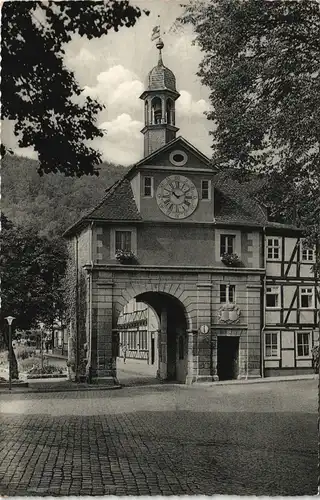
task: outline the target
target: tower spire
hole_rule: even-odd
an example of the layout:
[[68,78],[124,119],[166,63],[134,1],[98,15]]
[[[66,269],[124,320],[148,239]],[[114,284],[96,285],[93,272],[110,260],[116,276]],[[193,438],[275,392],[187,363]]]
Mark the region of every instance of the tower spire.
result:
[[159,38],[156,44],[157,49],[158,47],[159,53],[158,66],[163,66],[162,54],[162,50],[164,46],[164,44],[161,38]]
[[164,45],[160,35],[160,23],[152,29],[151,41],[156,41],[156,47],[159,51],[159,57],[157,65],[149,72],[147,82],[146,90],[142,93],[140,97],[145,103],[145,125],[141,131],[144,136],[144,153],[146,157],[149,154],[175,138],[178,129],[175,124],[175,102],[179,95],[176,89],[176,80],[172,71],[163,65],[162,52]]

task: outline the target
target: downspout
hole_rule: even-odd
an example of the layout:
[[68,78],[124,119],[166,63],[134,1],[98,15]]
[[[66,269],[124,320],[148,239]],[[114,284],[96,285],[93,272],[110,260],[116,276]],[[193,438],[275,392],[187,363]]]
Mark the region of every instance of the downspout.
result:
[[76,292],[75,315],[75,331],[76,335],[75,344],[75,381],[78,382],[78,375],[79,353],[79,321],[78,317],[79,309],[79,299],[80,295],[79,290],[79,284],[78,251],[78,237],[76,234],[75,239],[75,255],[76,277]]
[[266,280],[266,254],[265,250],[266,246],[266,227],[263,227],[262,256],[263,262],[263,266],[265,270],[264,277],[263,275],[262,282],[261,305],[261,331],[260,348],[261,370],[261,377],[264,378],[265,371],[264,368],[264,338],[266,319],[266,306],[265,302]]
[[87,375],[89,382],[91,382],[92,374],[92,361],[91,357],[92,353],[92,303],[93,281],[93,265],[94,267],[93,260],[93,230],[94,222],[91,222],[90,231],[90,260],[91,270],[89,273],[89,304],[88,318],[89,316],[88,327],[89,330],[88,335],[87,358],[87,365],[86,369]]

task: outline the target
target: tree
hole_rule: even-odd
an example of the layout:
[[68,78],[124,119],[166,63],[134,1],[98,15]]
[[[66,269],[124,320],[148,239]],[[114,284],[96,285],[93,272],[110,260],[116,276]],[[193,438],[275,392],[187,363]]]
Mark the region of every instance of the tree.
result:
[[40,236],[48,236],[51,240],[61,236],[65,230],[85,213],[99,203],[105,194],[105,189],[121,178],[128,171],[124,167],[103,163],[99,168],[99,176],[84,176],[80,178],[70,177],[66,178],[63,173],[49,174],[40,177],[37,172],[39,165],[37,161],[29,158],[12,155],[7,155],[2,162],[2,211],[15,225],[24,227],[29,230],[36,230]]
[[[104,106],[89,97],[80,96],[82,91],[75,79],[74,74],[63,65],[64,44],[71,40],[74,33],[91,38],[100,37],[112,29],[118,31],[121,26],[132,27],[141,15],[140,9],[130,5],[128,0],[109,0],[107,1],[67,1],[52,2],[32,1],[24,2],[8,1],[3,4],[1,30],[2,40],[1,49],[2,65],[1,69],[2,117],[15,121],[15,133],[20,147],[33,146],[39,157],[39,173],[61,172],[69,176],[80,176],[84,174],[98,174],[97,166],[101,161],[101,154],[88,145],[89,141],[104,134],[96,125],[96,115]],[[1,147],[1,153],[5,154],[5,146]]]
[[[2,213],[0,239],[1,251],[0,264],[1,294],[0,329],[4,336],[5,344],[8,345],[6,317],[10,315],[15,317],[14,328],[25,330],[34,327],[41,321],[51,325],[55,316],[63,311],[62,292],[62,285],[66,267],[67,257],[65,242],[61,240],[50,241],[20,227],[15,227]],[[18,378],[17,364],[14,356],[14,365],[13,378]]]
[[320,110],[320,9],[319,2],[287,0],[212,0],[204,2],[197,0],[186,7],[180,22],[193,24],[196,35],[195,41],[204,53],[198,74],[203,84],[209,88],[212,110],[207,113],[207,118],[215,123],[212,132],[213,162],[222,168],[233,169],[240,178],[249,172],[263,174],[266,183],[259,197],[268,204],[272,216],[281,222],[285,219],[305,228],[310,242],[320,244],[320,155],[319,148],[320,126],[319,118]]

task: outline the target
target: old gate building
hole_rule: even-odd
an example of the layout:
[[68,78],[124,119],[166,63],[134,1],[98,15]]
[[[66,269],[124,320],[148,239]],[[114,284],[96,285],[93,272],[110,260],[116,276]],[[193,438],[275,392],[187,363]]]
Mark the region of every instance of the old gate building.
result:
[[[158,329],[155,333],[155,356],[159,378],[185,383],[224,379],[258,377],[288,371],[311,370],[311,348],[318,338],[316,323],[316,309],[319,298],[310,268],[314,254],[312,249],[302,249],[299,232],[296,228],[269,222],[265,208],[259,206],[252,195],[251,185],[239,185],[227,172],[219,172],[203,154],[177,133],[175,102],[179,97],[174,74],[164,66],[161,53],[164,43],[158,41],[159,62],[149,73],[145,90],[140,97],[144,104],[144,158],[132,167],[126,175],[107,190],[105,196],[95,208],[67,231],[73,263],[69,272],[73,273],[75,306],[71,315],[70,332],[74,347],[74,363],[77,376],[90,376],[99,381],[114,380],[116,376],[116,358],[119,352],[119,337],[123,338],[127,304],[133,301],[146,304],[157,318]],[[137,332],[137,317],[130,311]],[[140,317],[142,327],[147,319]]]

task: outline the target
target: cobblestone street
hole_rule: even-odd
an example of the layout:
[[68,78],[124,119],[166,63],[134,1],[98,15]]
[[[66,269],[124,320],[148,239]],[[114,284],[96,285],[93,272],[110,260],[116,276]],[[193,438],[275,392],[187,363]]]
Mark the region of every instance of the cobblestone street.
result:
[[162,385],[124,388],[120,390],[39,394],[1,394],[0,492],[5,495],[143,495],[199,494],[316,495],[317,461],[317,380],[307,381],[254,384],[208,388]]

